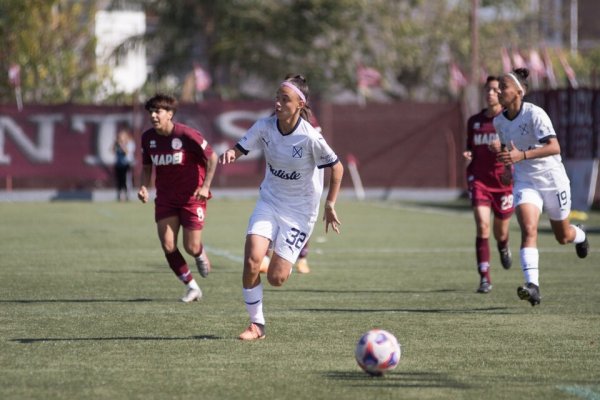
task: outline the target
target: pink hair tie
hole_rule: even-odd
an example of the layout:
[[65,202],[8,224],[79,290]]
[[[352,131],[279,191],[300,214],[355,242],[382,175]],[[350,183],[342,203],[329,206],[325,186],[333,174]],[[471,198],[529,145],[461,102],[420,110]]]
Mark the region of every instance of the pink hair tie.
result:
[[300,99],[306,103],[306,98],[305,96],[300,89],[290,82],[288,81],[283,81],[280,86],[284,86],[289,88],[293,90],[300,98]]

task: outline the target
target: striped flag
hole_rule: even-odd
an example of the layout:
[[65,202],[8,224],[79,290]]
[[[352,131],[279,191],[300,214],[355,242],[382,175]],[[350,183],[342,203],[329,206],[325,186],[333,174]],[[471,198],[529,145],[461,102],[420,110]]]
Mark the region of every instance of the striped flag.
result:
[[558,56],[567,77],[572,88],[577,89],[578,87],[578,82],[574,71],[571,67],[568,61],[563,52],[559,51]]
[[543,57],[546,70],[546,75],[549,84],[552,89],[556,89],[558,87],[558,83],[555,75],[551,58],[549,52],[547,48],[543,48]]
[[501,47],[501,56],[502,60],[503,70],[504,73],[508,73],[512,71],[512,64],[508,51],[505,47]]
[[195,83],[196,91],[201,93],[205,91],[209,88],[212,83],[212,80],[208,72],[202,68],[199,64],[194,64],[194,71]]

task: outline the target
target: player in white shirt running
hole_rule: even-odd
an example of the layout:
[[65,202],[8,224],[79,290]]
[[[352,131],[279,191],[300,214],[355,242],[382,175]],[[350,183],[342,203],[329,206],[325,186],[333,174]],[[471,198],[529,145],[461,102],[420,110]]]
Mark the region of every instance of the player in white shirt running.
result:
[[220,163],[227,164],[252,151],[263,150],[266,162],[265,178],[260,186],[259,198],[248,225],[244,254],[243,295],[250,318],[250,325],[238,338],[242,340],[264,339],[265,335],[265,321],[262,308],[263,296],[263,287],[260,276],[260,264],[271,246],[273,253],[267,273],[268,282],[274,286],[281,286],[288,278],[304,244],[310,237],[317,219],[323,186],[322,168],[332,168],[324,212],[325,229],[327,233],[330,226],[338,234],[340,223],[334,207],[340,187],[344,169],[336,154],[328,145],[321,134],[313,128],[309,122],[310,108],[307,103],[308,87],[303,76],[298,75],[281,83],[277,91],[275,101],[275,114],[257,121],[237,144],[219,157]]
[[539,287],[539,255],[537,247],[538,224],[542,210],[547,212],[556,239],[560,244],[575,243],[577,255],[581,258],[587,257],[589,245],[583,227],[571,225],[568,218],[571,207],[570,183],[561,160],[559,144],[551,120],[543,109],[531,103],[522,101],[528,87],[526,80],[530,72],[522,67],[501,77],[500,84],[500,101],[506,110],[494,119],[494,125],[502,146],[498,153],[498,160],[507,165],[514,164],[514,194],[517,217],[521,231],[521,240],[520,259],[525,281],[524,285],[518,287],[517,292],[520,299],[529,301],[533,307],[541,302]]

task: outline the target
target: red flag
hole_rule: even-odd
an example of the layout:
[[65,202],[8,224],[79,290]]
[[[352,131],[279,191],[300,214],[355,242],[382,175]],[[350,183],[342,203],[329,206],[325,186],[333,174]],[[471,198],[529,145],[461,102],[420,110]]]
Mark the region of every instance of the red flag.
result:
[[523,57],[518,50],[513,50],[512,59],[513,57],[513,64],[515,68],[526,68],[527,64]]
[[559,59],[561,63],[569,81],[571,87],[575,89],[579,88],[578,87],[578,82],[574,71],[569,64],[567,59],[562,52],[559,51],[558,54]]
[[556,89],[558,86],[557,80],[553,69],[553,65],[547,48],[543,48],[543,56],[546,69],[546,75],[549,84],[552,89]]
[[538,74],[541,77],[546,77],[546,67],[540,55],[537,50],[533,49],[531,50],[530,51],[530,66],[531,70]]
[[203,92],[209,88],[212,83],[212,80],[208,72],[203,69],[199,64],[194,64],[194,72],[196,91],[199,92]]
[[20,65],[16,64],[11,64],[8,71],[8,76],[10,84],[14,87],[20,87]]
[[512,65],[508,51],[505,47],[501,47],[501,56],[502,60],[503,70],[504,73],[508,73],[512,71]]
[[457,92],[468,84],[468,81],[465,75],[457,64],[451,61],[450,66],[450,87],[452,91]]
[[378,87],[381,83],[381,74],[375,69],[370,67],[366,67],[359,65],[357,69],[357,84],[359,88]]

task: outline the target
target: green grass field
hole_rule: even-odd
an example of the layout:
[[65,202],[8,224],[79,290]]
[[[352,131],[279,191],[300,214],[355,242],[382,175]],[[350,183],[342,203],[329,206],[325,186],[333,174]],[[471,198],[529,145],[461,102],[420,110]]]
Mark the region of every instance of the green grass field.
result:
[[[479,281],[475,268],[474,225],[469,209],[461,201],[446,207],[418,204],[341,201],[337,208],[343,223],[341,235],[325,234],[321,222],[314,231],[310,257],[311,275],[293,274],[283,288],[265,287],[266,340],[248,343],[235,339],[248,322],[241,294],[241,264],[245,227],[254,202],[213,199],[210,204],[204,238],[214,269],[206,280],[195,275],[205,294],[201,302],[186,305],[177,301],[184,289],[166,265],[155,231],[152,205],[107,203],[0,203],[0,399],[542,399],[600,399],[600,213],[593,212],[588,222],[592,252],[585,261],[577,258],[572,245],[560,246],[554,240],[544,215],[539,243],[540,251],[542,305],[534,308],[516,297],[516,287],[523,281],[518,260],[519,234],[515,219],[511,225],[511,247],[516,260],[511,270],[502,270],[492,241],[492,292],[486,296],[474,293]],[[355,343],[363,332],[376,326],[393,332],[403,346],[401,365],[383,378],[370,378],[357,367],[353,355]]]

